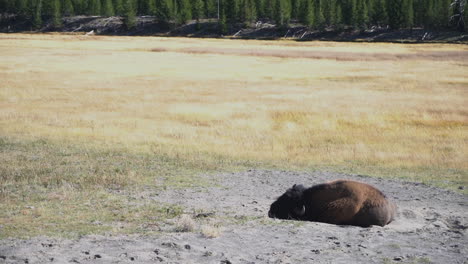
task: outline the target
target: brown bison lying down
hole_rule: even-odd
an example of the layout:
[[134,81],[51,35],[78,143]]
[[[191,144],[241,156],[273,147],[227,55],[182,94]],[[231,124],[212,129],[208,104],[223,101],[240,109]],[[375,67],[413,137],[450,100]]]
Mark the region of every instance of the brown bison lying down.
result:
[[295,185],[289,189],[272,204],[268,216],[274,218],[314,221],[342,225],[352,225],[366,227],[373,225],[383,226],[389,223],[394,219],[396,212],[396,206],[393,202],[389,201],[383,193],[374,187],[364,183],[354,181],[342,180],[333,181],[333,182],[316,185],[306,189],[303,185]]

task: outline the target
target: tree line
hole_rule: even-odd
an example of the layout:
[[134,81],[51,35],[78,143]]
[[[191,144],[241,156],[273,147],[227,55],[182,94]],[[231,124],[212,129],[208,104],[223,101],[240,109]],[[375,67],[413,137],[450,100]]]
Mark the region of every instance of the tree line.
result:
[[465,21],[468,21],[468,5],[466,0],[0,0],[0,14],[14,15],[21,19],[27,20],[35,28],[41,27],[45,21],[50,21],[54,26],[60,27],[63,16],[85,15],[90,16],[123,16],[125,26],[132,28],[135,24],[135,17],[144,15],[153,16],[160,22],[182,24],[193,19],[198,21],[205,18],[217,18],[222,31],[227,31],[230,27],[242,23],[246,26],[259,20],[266,21],[273,21],[276,25],[286,27],[292,22],[301,23],[313,29],[338,28],[348,28],[365,29],[371,27],[389,27],[393,29],[420,27],[433,29],[456,28],[460,30],[465,30]]

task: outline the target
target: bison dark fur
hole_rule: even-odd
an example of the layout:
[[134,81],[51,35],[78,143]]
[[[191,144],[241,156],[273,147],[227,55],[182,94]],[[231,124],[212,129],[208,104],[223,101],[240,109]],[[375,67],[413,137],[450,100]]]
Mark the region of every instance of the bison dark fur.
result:
[[338,180],[333,182],[316,185],[306,189],[303,185],[295,185],[289,189],[272,204],[268,213],[269,217],[283,219],[290,219],[312,221],[343,225],[352,225],[366,227],[373,225],[383,226],[391,222],[394,218],[396,214],[396,206],[393,202],[388,200],[382,192],[370,185],[360,182],[344,180]]

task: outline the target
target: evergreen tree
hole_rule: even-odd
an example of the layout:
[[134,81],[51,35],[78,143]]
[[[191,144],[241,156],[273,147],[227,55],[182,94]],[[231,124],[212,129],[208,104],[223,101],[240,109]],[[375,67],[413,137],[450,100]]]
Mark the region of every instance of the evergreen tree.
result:
[[245,25],[248,25],[253,22],[256,18],[256,14],[255,5],[253,1],[254,0],[242,0],[241,2],[240,13],[240,17],[241,21],[243,21]]
[[273,20],[274,18],[276,24],[281,27],[286,26],[289,24],[291,11],[290,10],[290,1],[288,0],[275,0],[274,3],[274,11]]
[[265,18],[265,14],[264,9],[265,11],[264,4],[264,0],[255,0],[255,7],[257,12],[257,16],[260,18]]
[[220,10],[219,27],[220,31],[222,34],[226,34],[228,32],[227,19],[226,15],[225,8],[224,4],[220,6]]
[[284,23],[284,19],[283,15],[282,8],[284,8],[282,5],[283,1],[281,0],[275,0],[274,3],[274,15],[273,17],[277,26],[283,26]]
[[224,3],[225,1],[224,7],[224,11],[227,21],[228,25],[232,25],[236,23],[237,22],[238,10],[237,2],[234,0],[223,0]]
[[61,13],[65,16],[70,16],[74,14],[74,8],[71,0],[63,0],[62,3],[63,3],[61,8]]
[[403,11],[402,11],[404,18],[404,26],[407,28],[412,28],[414,25],[414,21],[413,0],[404,0],[403,7]]
[[[148,0],[148,9],[147,13],[150,15],[155,16],[157,13],[157,8],[156,1],[158,0]],[[202,1],[204,0],[200,0]]]
[[135,27],[136,25],[136,12],[135,8],[136,4],[135,0],[123,0],[123,22],[126,29],[131,29]]
[[204,16],[208,18],[217,18],[218,14],[218,11],[217,0],[204,0]]
[[303,0],[302,2],[300,16],[300,21],[305,25],[309,27],[313,27],[314,25],[314,9],[313,5],[312,0]]
[[88,5],[88,14],[91,15],[100,15],[101,13],[101,1],[99,0],[89,0]]
[[336,0],[327,0],[329,1],[324,1],[323,13],[325,18],[325,21],[328,26],[335,25],[336,22],[337,2]]
[[52,8],[52,12],[51,16],[52,20],[52,25],[55,27],[60,27],[62,23],[61,22],[61,9],[59,0],[51,0]]
[[322,5],[321,0],[314,0],[314,12],[315,10],[314,19],[314,25],[318,28],[323,28],[323,27],[325,23],[325,18],[323,14]]
[[274,15],[274,5],[275,1],[273,0],[265,0],[264,4],[263,5],[263,18],[266,18],[273,19]]
[[113,5],[112,0],[102,0],[102,6],[101,13],[102,15],[107,17],[114,16],[115,14]]
[[389,26],[393,29],[398,29],[404,26],[405,21],[405,17],[403,12],[404,8],[404,1],[406,0],[388,0],[387,5],[388,14],[389,18]]
[[357,24],[357,4],[356,0],[341,0],[341,9],[343,13],[343,20],[345,24],[355,27]]
[[436,2],[435,11],[436,16],[435,19],[435,26],[439,28],[447,27],[449,23],[451,15],[450,10],[451,0],[439,0]]
[[462,12],[461,17],[463,17],[463,22],[462,20],[459,24],[458,22],[458,27],[460,31],[465,31],[466,29],[466,25],[468,22],[468,2],[467,4],[465,0],[465,3],[464,8]]
[[0,14],[6,14],[8,11],[8,7],[7,7],[8,5],[6,0],[0,0]]
[[300,5],[301,1],[299,0],[291,0],[291,18],[294,19],[299,19],[300,13]]
[[192,19],[191,6],[189,0],[179,0],[178,3],[178,10],[179,12],[177,18],[179,24],[185,24],[187,21]]
[[356,21],[358,26],[365,29],[369,19],[368,16],[368,12],[366,0],[357,0],[357,17]]
[[425,0],[424,4],[423,5],[424,9],[423,10],[423,16],[422,23],[424,27],[433,27],[435,23],[435,14],[434,1],[432,0]]
[[39,29],[42,25],[42,0],[30,0],[29,3],[30,1],[29,7],[31,11],[31,17],[32,25],[34,29]]
[[73,8],[73,14],[80,15],[85,15],[87,10],[86,9],[87,5],[87,1],[83,0],[71,0]]
[[122,0],[113,0],[114,13],[119,16],[122,16],[123,14],[123,4]]
[[193,19],[197,19],[197,24],[202,17],[203,19],[204,13],[204,4],[202,0],[192,0],[191,4],[192,8],[192,13]]
[[371,16],[371,22],[376,25],[381,26],[388,24],[388,18],[386,5],[385,0],[376,0],[373,6]]
[[167,23],[168,22],[172,19],[172,14],[170,2],[172,0],[156,0],[155,4],[156,6],[156,16],[158,21]]

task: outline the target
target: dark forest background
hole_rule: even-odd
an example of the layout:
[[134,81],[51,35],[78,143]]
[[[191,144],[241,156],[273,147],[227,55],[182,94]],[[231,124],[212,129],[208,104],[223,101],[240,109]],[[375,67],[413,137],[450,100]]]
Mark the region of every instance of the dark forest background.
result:
[[364,29],[375,27],[388,27],[392,29],[412,28],[449,29],[464,31],[468,13],[466,0],[49,0],[0,0],[0,13],[3,18],[13,16],[30,24],[32,28],[38,29],[45,23],[51,24],[55,27],[60,28],[63,17],[80,15],[109,17],[114,16],[123,16],[124,25],[128,28],[135,26],[135,16],[152,16],[157,22],[181,25],[191,20],[218,19],[219,27],[222,32],[228,31],[229,26],[242,24],[246,27],[259,20],[272,22],[281,27],[286,27],[291,23],[299,23],[317,30],[328,28],[341,29],[347,28]]

